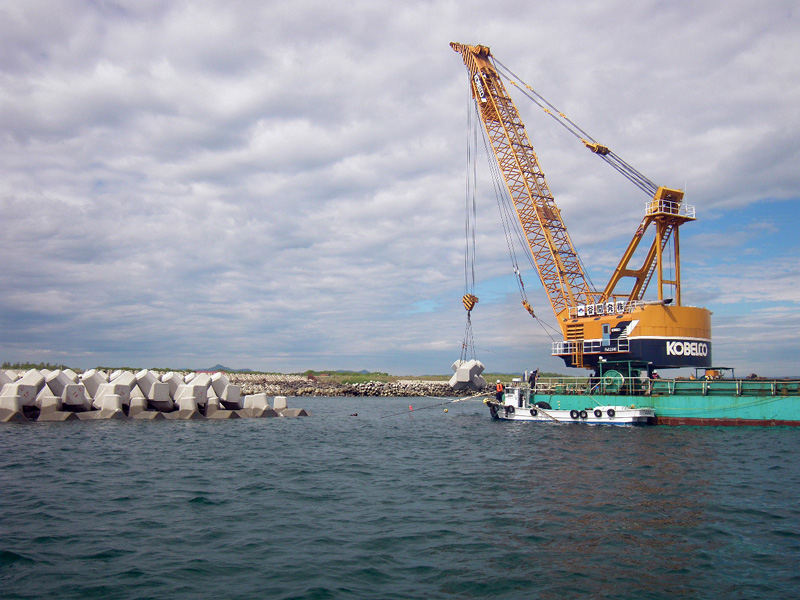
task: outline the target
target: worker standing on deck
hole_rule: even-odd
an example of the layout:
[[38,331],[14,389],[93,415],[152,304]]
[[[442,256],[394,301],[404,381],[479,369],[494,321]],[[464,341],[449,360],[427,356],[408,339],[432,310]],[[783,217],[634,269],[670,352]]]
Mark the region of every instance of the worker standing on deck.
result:
[[500,403],[503,399],[504,386],[499,379],[496,382],[496,401]]
[[538,369],[534,369],[530,374],[528,378],[528,382],[531,387],[531,388],[535,388],[538,377]]

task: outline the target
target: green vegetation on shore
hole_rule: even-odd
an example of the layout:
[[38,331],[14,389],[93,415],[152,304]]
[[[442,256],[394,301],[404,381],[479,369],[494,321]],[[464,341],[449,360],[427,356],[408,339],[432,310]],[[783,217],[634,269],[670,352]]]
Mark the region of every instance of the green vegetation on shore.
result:
[[[319,382],[331,382],[343,384],[353,384],[369,382],[380,382],[391,383],[403,380],[430,381],[434,382],[449,381],[452,375],[396,376],[381,372],[375,372],[323,371],[308,370],[301,374],[305,376],[311,376]],[[521,378],[525,374],[495,373],[482,373],[487,383],[492,383],[499,379],[504,382],[508,382],[513,378]],[[539,377],[564,377],[564,374],[545,372],[540,372]]]

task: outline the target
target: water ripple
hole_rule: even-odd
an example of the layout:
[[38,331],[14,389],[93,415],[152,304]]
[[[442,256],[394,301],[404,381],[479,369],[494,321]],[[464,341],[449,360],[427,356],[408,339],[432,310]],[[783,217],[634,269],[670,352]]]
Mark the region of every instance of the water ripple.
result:
[[800,582],[796,567],[800,562],[800,506],[800,446],[792,429],[543,427],[491,421],[480,403],[461,402],[450,406],[447,415],[437,409],[403,414],[408,399],[302,399],[315,416],[307,419],[271,419],[222,422],[132,422],[40,424],[0,427],[0,586],[3,598],[277,598],[281,599],[424,598],[563,598],[580,596],[610,598],[793,598]]

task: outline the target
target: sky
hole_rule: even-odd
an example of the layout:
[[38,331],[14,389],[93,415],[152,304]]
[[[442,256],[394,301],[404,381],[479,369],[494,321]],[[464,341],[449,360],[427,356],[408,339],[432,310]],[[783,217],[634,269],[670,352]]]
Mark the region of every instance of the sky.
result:
[[[364,369],[402,375],[447,374],[461,354],[466,320],[464,263],[469,91],[466,68],[448,42],[480,44],[593,136],[658,184],[683,189],[698,218],[681,229],[683,303],[711,309],[714,363],[765,376],[800,375],[800,245],[796,228],[800,214],[800,1],[523,1],[421,0],[391,1],[30,1],[0,0],[0,361],[96,366],[206,368],[216,364],[272,372]],[[594,284],[602,288],[644,214],[645,195],[511,90],[564,220]],[[471,312],[476,354],[489,372],[568,371],[550,352],[555,319],[528,261],[522,276],[540,324],[522,308],[484,156],[478,166],[475,275],[479,305]]]

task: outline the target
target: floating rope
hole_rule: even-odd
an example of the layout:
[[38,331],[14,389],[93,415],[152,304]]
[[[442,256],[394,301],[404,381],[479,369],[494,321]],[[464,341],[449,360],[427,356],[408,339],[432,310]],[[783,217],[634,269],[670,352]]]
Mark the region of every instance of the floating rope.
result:
[[[468,400],[485,395],[484,391],[470,396],[462,398],[458,398],[444,402],[439,403],[418,408],[413,408],[409,407],[409,409],[401,412],[384,415],[381,419],[387,418],[400,415],[409,414],[422,410],[434,408],[463,401]],[[422,396],[419,398],[435,398],[431,396]]]

